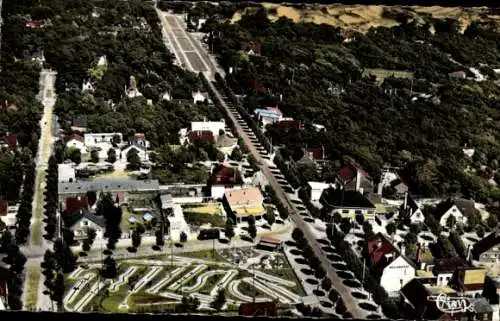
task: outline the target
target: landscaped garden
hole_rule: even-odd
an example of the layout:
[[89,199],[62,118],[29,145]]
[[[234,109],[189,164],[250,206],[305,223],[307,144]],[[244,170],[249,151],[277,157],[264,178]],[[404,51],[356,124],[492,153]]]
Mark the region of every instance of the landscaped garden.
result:
[[[182,312],[178,309],[190,309],[185,300],[196,303],[196,308],[190,312],[207,311],[221,289],[225,294],[225,302],[224,309],[255,300],[259,302],[277,300],[288,305],[299,302],[301,296],[305,295],[294,273],[283,255],[278,253],[271,255],[267,252],[251,251],[252,260],[245,264],[236,265],[229,262],[219,253],[215,252],[215,260],[211,263],[205,262],[213,259],[214,252],[210,250],[176,254],[172,260],[169,256],[157,256],[151,259],[114,261],[109,259],[104,260],[105,271],[101,271],[101,264],[93,264],[82,266],[66,277],[67,283],[66,293],[64,297],[64,307],[67,311],[84,312],[96,311],[103,312],[121,312],[125,313],[140,312]],[[257,260],[258,264],[252,264],[253,260]],[[277,263],[281,269],[274,268]]]

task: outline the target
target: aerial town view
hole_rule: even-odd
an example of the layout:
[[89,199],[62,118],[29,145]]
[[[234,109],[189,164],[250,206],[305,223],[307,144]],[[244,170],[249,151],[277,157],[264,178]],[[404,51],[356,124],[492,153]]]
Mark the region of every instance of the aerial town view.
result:
[[193,314],[207,316],[254,316],[295,318],[468,320],[499,321],[500,267],[500,99],[500,9],[481,7],[408,6],[251,2],[204,2],[153,0],[0,0],[0,311],[130,314]]

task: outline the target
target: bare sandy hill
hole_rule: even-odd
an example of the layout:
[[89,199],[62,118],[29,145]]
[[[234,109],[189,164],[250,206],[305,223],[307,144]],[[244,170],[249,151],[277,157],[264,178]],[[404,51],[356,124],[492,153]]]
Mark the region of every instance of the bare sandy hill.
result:
[[[365,32],[372,27],[384,26],[389,27],[397,25],[396,16],[400,15],[404,15],[423,22],[427,16],[440,19],[450,18],[459,19],[463,31],[472,21],[478,19],[485,21],[495,21],[500,27],[500,16],[491,14],[487,8],[482,7],[472,8],[430,6],[432,7],[409,7],[395,6],[371,5],[343,5],[339,4],[327,5],[304,5],[304,9],[299,9],[290,5],[282,4],[277,4],[266,3],[262,4],[270,11],[269,19],[275,21],[281,17],[286,17],[296,22],[310,22],[320,24],[324,23],[330,25],[361,32]],[[242,12],[236,12],[231,20],[234,22],[241,19]]]

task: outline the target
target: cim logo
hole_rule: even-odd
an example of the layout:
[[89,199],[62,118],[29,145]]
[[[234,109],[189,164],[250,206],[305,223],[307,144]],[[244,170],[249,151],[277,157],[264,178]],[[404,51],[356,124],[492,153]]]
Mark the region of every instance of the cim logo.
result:
[[454,313],[474,312],[474,308],[472,304],[467,297],[455,297],[447,296],[444,292],[436,296],[428,296],[428,301],[435,301],[437,307],[441,312],[453,314]]

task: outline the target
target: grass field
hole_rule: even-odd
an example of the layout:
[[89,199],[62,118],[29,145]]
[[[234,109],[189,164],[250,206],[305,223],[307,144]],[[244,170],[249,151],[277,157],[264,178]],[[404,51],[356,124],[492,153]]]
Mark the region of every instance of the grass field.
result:
[[35,266],[28,267],[27,276],[27,285],[25,299],[25,306],[27,310],[32,311],[36,311],[37,305],[39,285],[41,275],[40,268]]
[[41,245],[42,241],[41,236],[42,238],[42,230],[41,232],[42,226],[41,221],[44,215],[44,194],[46,178],[46,174],[45,171],[39,171],[37,175],[36,197],[35,202],[35,210],[33,215],[34,219],[30,237],[33,245]]
[[380,84],[381,83],[387,78],[391,77],[398,78],[413,79],[414,75],[413,72],[395,70],[381,69],[372,69],[366,68],[363,73],[363,77],[374,76],[376,77],[376,82]]
[[197,213],[209,215],[220,215],[222,214],[221,205],[220,203],[205,203],[207,204],[203,204],[194,206],[184,206],[183,210],[186,212],[193,213]]
[[185,219],[188,224],[198,225],[209,224],[220,227],[224,226],[225,222],[220,203],[211,203],[207,204],[204,204],[192,206],[193,205],[184,206],[183,209]]

